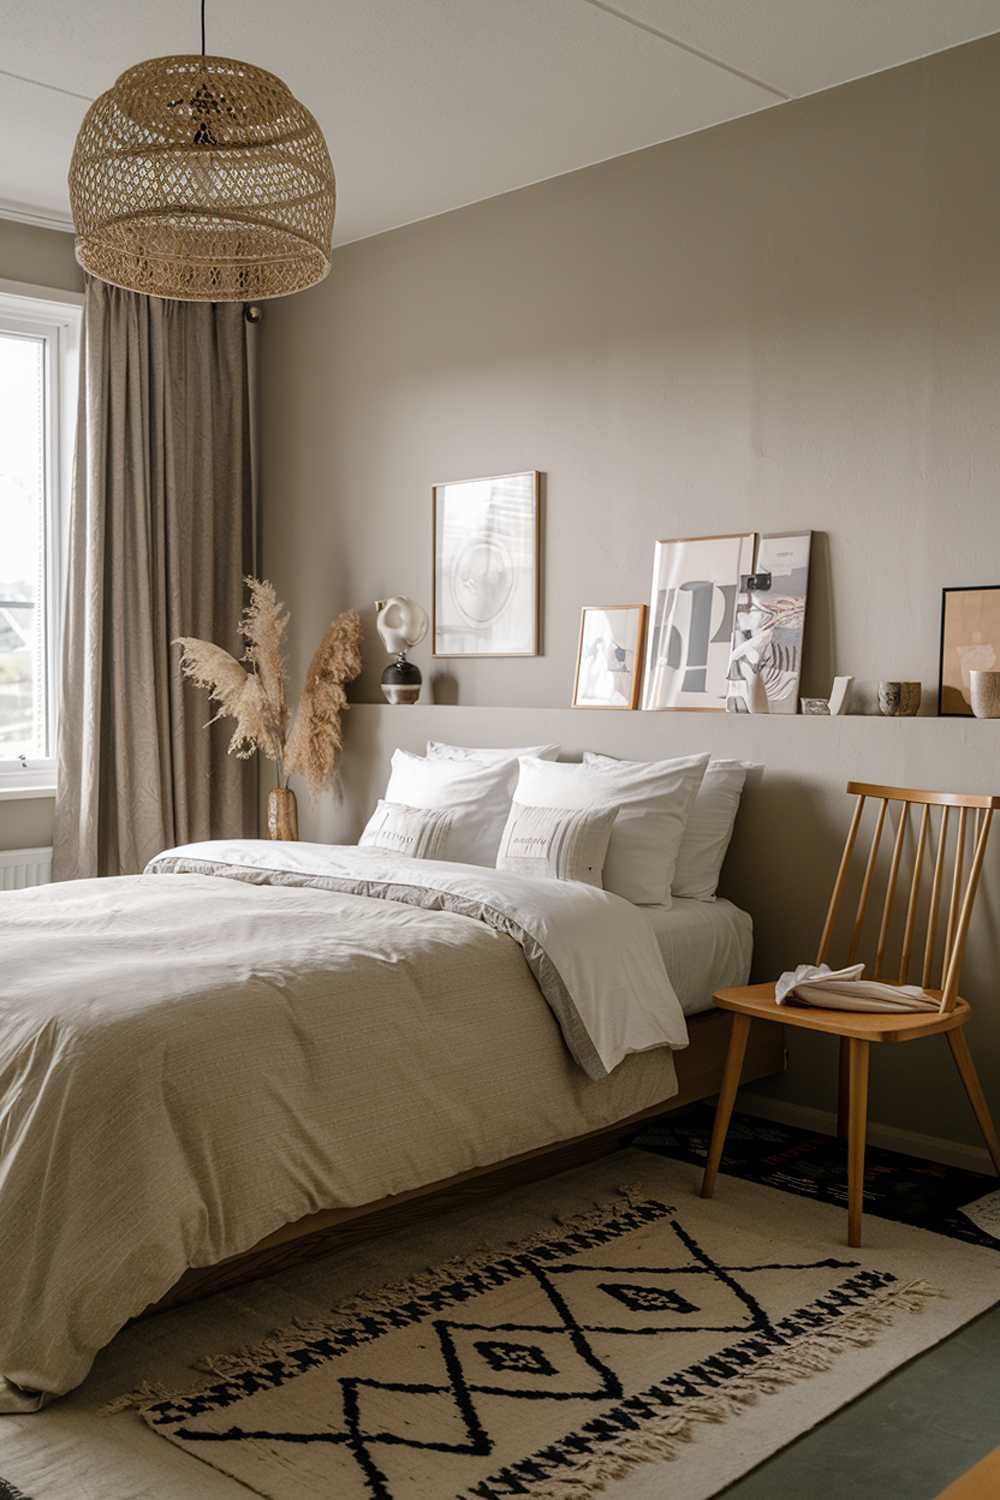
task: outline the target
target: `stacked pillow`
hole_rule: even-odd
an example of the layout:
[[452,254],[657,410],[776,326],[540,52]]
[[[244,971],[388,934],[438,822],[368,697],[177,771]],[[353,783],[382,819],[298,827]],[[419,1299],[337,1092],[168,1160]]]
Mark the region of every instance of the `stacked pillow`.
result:
[[[403,852],[399,844],[379,842],[388,806],[399,820],[408,812],[438,815],[432,839],[435,859],[494,867],[518,772],[517,751],[510,751],[500,759],[496,752],[486,752],[488,758],[423,757],[398,749],[392,755],[390,778],[382,801],[362,835],[361,844]],[[408,831],[415,839],[421,838],[410,819]]]
[[431,741],[425,758],[398,749],[393,755],[389,783],[359,843],[418,858],[446,860],[598,885],[634,903],[669,907],[672,896],[713,901],[748,768],[738,761],[710,761],[707,754],[649,762],[628,762],[587,751],[582,764],[557,762],[558,745],[546,745],[508,749],[475,749]]
[[[703,901],[714,901],[724,861],[730,843],[747,773],[758,766],[733,760],[714,760],[709,763],[690,811],[679,849],[671,883],[672,896]],[[586,751],[583,764],[597,767],[617,767],[629,763]]]
[[521,806],[615,812],[603,875],[604,888],[636,904],[669,904],[671,885],[685,825],[709,760],[708,754],[650,763],[608,762],[594,765],[544,761],[522,756],[511,816]]

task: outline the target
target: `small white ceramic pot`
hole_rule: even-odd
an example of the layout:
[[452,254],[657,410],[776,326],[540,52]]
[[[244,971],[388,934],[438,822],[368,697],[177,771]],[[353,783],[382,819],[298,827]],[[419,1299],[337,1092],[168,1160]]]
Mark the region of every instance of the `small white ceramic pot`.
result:
[[970,700],[973,714],[978,718],[987,719],[1000,718],[1000,671],[992,670],[974,670],[969,671]]

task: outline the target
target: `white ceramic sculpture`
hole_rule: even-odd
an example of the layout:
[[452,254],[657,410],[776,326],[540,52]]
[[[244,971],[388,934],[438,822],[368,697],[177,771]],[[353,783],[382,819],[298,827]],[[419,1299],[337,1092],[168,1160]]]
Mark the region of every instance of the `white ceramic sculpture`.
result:
[[426,610],[413,600],[404,596],[396,596],[385,601],[376,601],[378,630],[386,649],[395,659],[382,674],[381,685],[384,697],[392,704],[415,704],[419,699],[422,681],[420,670],[407,660],[406,653],[408,649],[420,643],[427,633],[429,622]]
[[420,643],[426,636],[429,624],[427,611],[415,601],[403,595],[378,602],[377,628],[388,653],[398,655]]

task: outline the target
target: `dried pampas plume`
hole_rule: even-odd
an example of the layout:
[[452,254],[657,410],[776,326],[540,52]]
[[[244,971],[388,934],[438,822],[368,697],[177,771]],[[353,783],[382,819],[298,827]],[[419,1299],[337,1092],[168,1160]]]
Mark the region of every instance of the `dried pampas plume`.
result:
[[331,781],[342,744],[341,715],[347,704],[345,684],[357,677],[361,670],[361,621],[357,611],[351,610],[341,614],[332,622],[311,661],[304,688],[286,745],[285,765],[287,771],[301,774],[310,790],[316,792]]
[[312,660],[298,710],[288,732],[287,669],[284,650],[289,616],[269,582],[247,577],[250,600],[239,621],[239,630],[247,644],[242,664],[227,651],[209,641],[186,637],[173,642],[181,647],[180,669],[195,685],[207,689],[218,710],[209,723],[228,716],[236,721],[228,751],[244,759],[259,751],[276,763],[279,786],[285,787],[290,771],[299,772],[314,792],[331,781],[342,744],[341,715],[347,704],[346,685],[361,672],[361,623],[356,611],[343,612],[330,626]]
[[270,709],[270,729],[278,743],[284,741],[288,720],[287,697],[287,669],[284,656],[284,646],[289,617],[286,608],[277,598],[273,584],[247,576],[245,580],[251,598],[240,619],[239,632],[247,642],[244,660],[259,678],[263,696]]

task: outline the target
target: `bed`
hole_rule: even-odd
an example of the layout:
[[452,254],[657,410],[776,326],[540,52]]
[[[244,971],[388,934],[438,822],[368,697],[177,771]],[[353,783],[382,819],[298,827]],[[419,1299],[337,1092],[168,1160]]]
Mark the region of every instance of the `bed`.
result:
[[[314,1238],[318,1230],[572,1142],[587,1142],[661,1109],[679,1095],[674,1054],[689,1071],[679,1096],[700,1097],[717,1087],[723,1052],[717,1024],[707,1045],[690,1049],[684,1014],[705,1006],[717,984],[741,982],[749,962],[749,919],[728,903],[678,903],[673,913],[650,913],[600,889],[344,847],[243,841],[167,851],[143,876],[42,887],[6,896],[0,917],[4,962],[0,988],[0,1251],[5,1293],[0,1316],[0,1410],[32,1410],[83,1380],[97,1351],[126,1323],[201,1271],[200,1291],[214,1288],[204,1268],[249,1268],[271,1246]],[[751,1077],[781,1066],[770,1053],[750,1062]]]

